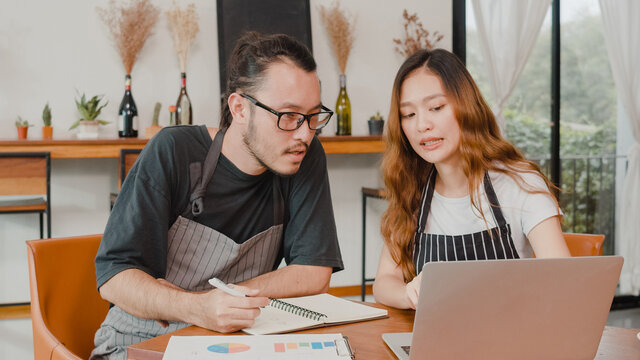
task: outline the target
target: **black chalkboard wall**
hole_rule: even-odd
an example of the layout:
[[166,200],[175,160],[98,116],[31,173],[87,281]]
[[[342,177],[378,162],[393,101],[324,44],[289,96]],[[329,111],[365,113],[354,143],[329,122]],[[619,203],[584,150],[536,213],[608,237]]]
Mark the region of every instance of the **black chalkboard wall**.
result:
[[312,51],[310,11],[309,0],[217,0],[217,13],[220,83],[220,92],[222,96],[226,89],[228,60],[238,38],[247,31],[256,31],[264,33],[283,33],[294,37],[303,43]]

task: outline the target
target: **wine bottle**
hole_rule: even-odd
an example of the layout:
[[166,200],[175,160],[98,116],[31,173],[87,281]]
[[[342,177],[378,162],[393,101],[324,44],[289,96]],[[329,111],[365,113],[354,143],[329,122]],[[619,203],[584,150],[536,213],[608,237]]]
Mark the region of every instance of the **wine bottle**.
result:
[[182,83],[180,93],[177,101],[176,108],[176,125],[192,125],[192,109],[191,102],[186,90],[186,73],[182,72],[181,77]]
[[346,89],[346,77],[343,73],[340,76],[340,89],[338,97],[336,103],[335,111],[337,118],[337,130],[336,135],[351,135],[351,110],[350,101]]
[[118,133],[119,137],[138,137],[138,113],[136,105],[131,93],[131,77],[129,73],[125,77],[125,93],[119,108],[119,112]]

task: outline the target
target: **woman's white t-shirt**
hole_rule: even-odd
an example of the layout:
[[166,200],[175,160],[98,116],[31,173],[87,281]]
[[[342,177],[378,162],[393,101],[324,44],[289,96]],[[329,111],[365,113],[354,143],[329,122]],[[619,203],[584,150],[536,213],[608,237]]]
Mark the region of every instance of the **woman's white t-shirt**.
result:
[[[505,221],[510,225],[512,238],[520,258],[528,258],[533,256],[533,250],[527,238],[530,231],[538,224],[548,218],[559,215],[556,205],[544,181],[539,175],[530,173],[520,173],[527,189],[542,190],[544,194],[537,193],[533,194],[522,189],[514,179],[502,173],[490,171],[489,176],[499,202]],[[451,235],[458,235],[475,233],[481,231],[497,226],[483,186],[480,185],[480,204],[486,219],[486,223],[480,214],[471,204],[469,196],[458,198],[447,198],[434,191],[431,207],[427,219],[425,233]]]

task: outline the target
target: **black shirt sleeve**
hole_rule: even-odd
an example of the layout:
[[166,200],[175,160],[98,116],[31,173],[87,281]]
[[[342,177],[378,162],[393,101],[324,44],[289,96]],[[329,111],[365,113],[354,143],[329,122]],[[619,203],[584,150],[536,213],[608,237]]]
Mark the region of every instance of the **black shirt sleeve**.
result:
[[146,145],[126,178],[108,221],[95,261],[98,288],[117,273],[130,268],[137,268],[155,277],[163,277],[166,266],[167,242],[169,222],[174,216],[170,213],[173,192],[172,184],[178,177],[174,168],[175,161],[174,157],[175,139],[165,131],[161,131]]

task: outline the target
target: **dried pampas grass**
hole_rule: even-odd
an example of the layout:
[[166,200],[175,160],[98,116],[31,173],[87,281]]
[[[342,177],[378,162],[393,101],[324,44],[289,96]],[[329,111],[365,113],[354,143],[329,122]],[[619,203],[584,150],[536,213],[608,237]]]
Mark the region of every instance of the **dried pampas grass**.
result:
[[423,28],[423,26],[416,13],[411,15],[410,16],[406,9],[403,11],[405,40],[395,39],[392,41],[397,45],[395,50],[406,58],[408,57],[418,50],[423,49],[430,50],[444,37],[436,31],[432,34]]
[[341,10],[337,1],[329,9],[322,6],[319,7],[322,21],[331,42],[332,48],[337,60],[342,75],[345,74],[346,66],[350,52],[353,46],[354,36],[355,20],[351,23],[346,13]]
[[189,4],[183,11],[174,1],[173,9],[165,12],[173,35],[174,46],[179,58],[181,72],[185,74],[188,54],[191,44],[195,38],[199,31],[198,22],[199,18],[193,3]]
[[110,0],[106,8],[97,8],[97,12],[108,28],[115,46],[121,58],[126,74],[130,74],[140,51],[146,41],[151,34],[151,31],[158,19],[160,11],[147,0],[130,0],[128,4],[120,6],[114,0]]

